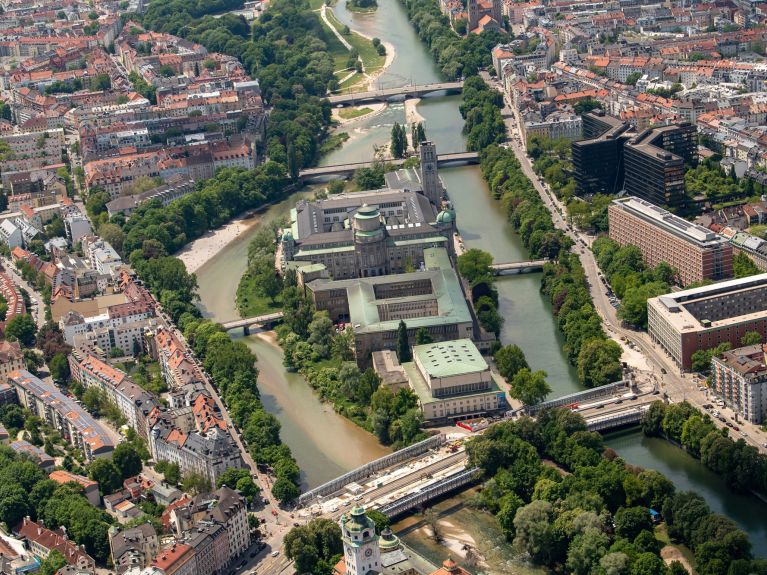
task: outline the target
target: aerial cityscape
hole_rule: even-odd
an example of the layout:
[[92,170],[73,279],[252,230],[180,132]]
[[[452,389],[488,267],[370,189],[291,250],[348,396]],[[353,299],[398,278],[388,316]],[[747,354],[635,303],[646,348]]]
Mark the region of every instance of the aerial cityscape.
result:
[[767,4],[757,0],[528,0],[0,0],[0,575],[767,575]]

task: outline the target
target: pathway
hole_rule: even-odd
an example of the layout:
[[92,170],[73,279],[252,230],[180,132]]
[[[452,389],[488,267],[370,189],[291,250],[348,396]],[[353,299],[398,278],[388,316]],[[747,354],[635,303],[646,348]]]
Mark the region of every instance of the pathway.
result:
[[352,46],[331,23],[327,17],[326,10],[327,12],[327,7],[324,3],[320,10],[321,17],[324,22],[330,29],[342,44],[350,52],[353,48]]

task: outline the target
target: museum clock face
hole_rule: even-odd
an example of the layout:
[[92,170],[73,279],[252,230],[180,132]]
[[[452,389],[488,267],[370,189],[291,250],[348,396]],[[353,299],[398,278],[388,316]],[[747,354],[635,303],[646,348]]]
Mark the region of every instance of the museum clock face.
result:
[[365,552],[365,556],[368,557],[370,557],[372,554],[372,549],[370,549],[368,548]]

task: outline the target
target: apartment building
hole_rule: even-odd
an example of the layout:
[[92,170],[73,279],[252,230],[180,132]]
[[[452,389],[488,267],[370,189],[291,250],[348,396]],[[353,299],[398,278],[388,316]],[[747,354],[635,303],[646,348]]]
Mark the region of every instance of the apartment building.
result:
[[119,530],[114,526],[109,529],[109,539],[112,562],[117,573],[121,574],[132,568],[145,569],[155,558],[159,552],[159,539],[153,526],[149,522],[127,529]]
[[181,536],[202,522],[218,524],[224,527],[228,540],[228,556],[230,560],[244,553],[250,546],[251,540],[247,517],[247,503],[244,497],[225,485],[213,492],[197,495],[184,503],[175,507],[170,513],[170,523],[177,536]]
[[126,419],[128,425],[142,437],[148,440],[148,426],[147,421],[152,411],[162,404],[151,394],[138,386],[122,371],[109,365],[93,355],[86,353],[81,354],[76,350],[69,357],[70,370],[73,379],[86,387],[95,387],[102,390],[118,408]]
[[154,317],[154,310],[146,302],[128,302],[110,306],[102,313],[86,317],[76,311],[68,311],[59,321],[66,342],[74,348],[89,342],[99,346],[107,355],[113,348],[118,348],[128,355],[133,354],[142,349],[143,335],[149,323],[150,318]]
[[633,245],[639,248],[647,265],[653,267],[664,261],[669,264],[678,271],[678,279],[682,285],[699,282],[705,279],[718,280],[732,276],[732,247],[726,239],[705,228],[689,222],[645,200],[635,197],[630,196],[614,199],[608,209],[609,229],[609,236],[622,246]]
[[654,342],[658,343],[683,370],[692,369],[692,355],[695,351],[711,349],[725,342],[736,348],[740,345],[741,338],[748,332],[753,331],[760,333],[763,339],[767,339],[767,274],[725,281],[710,285],[671,293],[648,300],[648,333]]
[[191,193],[195,190],[195,181],[180,174],[175,176],[171,176],[165,184],[141,194],[120,197],[111,201],[106,204],[110,217],[117,213],[122,213],[128,216],[140,206],[145,203],[151,201],[158,201],[164,206],[175,200],[185,196]]
[[101,503],[101,498],[99,492],[99,486],[98,482],[92,480],[87,477],[72,473],[63,469],[59,469],[49,474],[50,479],[62,485],[68,483],[77,483],[83,490],[83,494],[92,506],[98,507]]
[[713,392],[723,399],[730,408],[746,420],[759,425],[764,421],[767,410],[767,359],[765,355],[765,346],[761,344],[742,347],[723,353],[721,357],[713,357],[712,362],[711,379]]
[[54,550],[61,554],[67,563],[86,573],[95,573],[96,568],[94,559],[90,556],[80,547],[68,538],[65,530],[61,527],[55,530],[51,530],[39,523],[32,521],[28,515],[17,525],[13,529],[14,534],[25,542],[33,554],[43,560]]
[[158,568],[166,575],[198,575],[194,549],[188,545],[183,543],[175,543],[170,547],[162,550],[152,563],[152,566]]
[[9,342],[8,340],[0,342],[0,383],[5,384],[7,378],[10,373],[21,369],[24,369],[25,365],[23,353],[18,342]]
[[113,440],[100,423],[72,399],[63,393],[54,385],[41,380],[25,370],[18,370],[8,375],[8,382],[15,388],[20,404],[41,418],[60,433],[63,439],[72,445],[82,450],[88,461],[111,454],[115,447]]
[[25,440],[19,440],[10,442],[9,447],[18,454],[23,455],[38,466],[44,473],[49,473],[53,471],[55,467],[55,460],[41,449]]
[[26,314],[26,307],[21,294],[18,288],[14,283],[10,276],[3,272],[0,272],[0,291],[8,306],[5,321],[9,321],[14,315]]

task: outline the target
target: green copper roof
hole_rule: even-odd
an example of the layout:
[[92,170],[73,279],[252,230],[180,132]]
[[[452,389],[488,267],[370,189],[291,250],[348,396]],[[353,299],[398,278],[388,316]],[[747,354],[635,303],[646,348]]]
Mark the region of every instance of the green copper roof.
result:
[[488,369],[487,363],[474,344],[470,339],[455,340],[416,346],[412,349],[414,357],[422,365],[424,370],[432,377],[447,377],[484,371]]
[[455,213],[451,210],[443,210],[437,215],[436,222],[445,224],[452,223],[455,219]]
[[371,206],[364,203],[357,211],[354,217],[357,219],[373,219],[379,217],[379,211],[377,206]]

